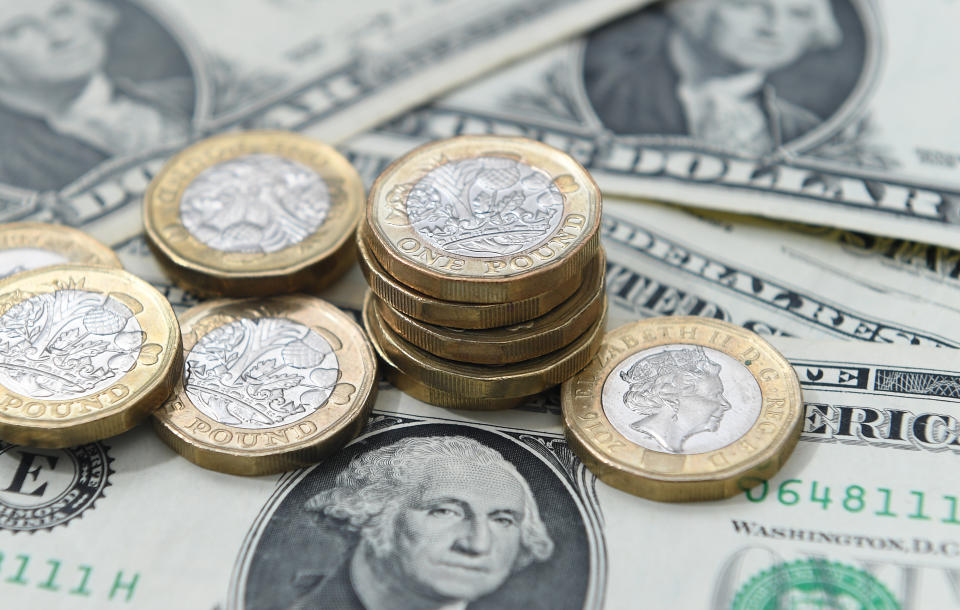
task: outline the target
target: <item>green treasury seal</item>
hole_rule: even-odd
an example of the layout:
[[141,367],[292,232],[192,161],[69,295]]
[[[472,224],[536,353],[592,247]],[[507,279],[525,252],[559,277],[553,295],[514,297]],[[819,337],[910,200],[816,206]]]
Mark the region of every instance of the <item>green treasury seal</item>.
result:
[[733,601],[732,610],[773,610],[803,608],[835,608],[847,610],[900,610],[900,604],[882,583],[868,573],[844,564],[819,560],[802,560],[794,562],[779,564],[755,576],[742,587]]

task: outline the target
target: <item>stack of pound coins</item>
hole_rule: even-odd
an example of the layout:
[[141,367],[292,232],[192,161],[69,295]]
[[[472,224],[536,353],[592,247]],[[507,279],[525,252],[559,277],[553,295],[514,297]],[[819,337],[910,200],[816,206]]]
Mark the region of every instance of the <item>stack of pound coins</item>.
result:
[[601,192],[585,169],[567,154],[536,141],[512,137],[465,136],[431,143],[413,151],[391,165],[377,179],[368,197],[366,218],[357,233],[360,267],[371,288],[364,303],[363,320],[374,347],[386,365],[386,376],[398,388],[427,403],[451,408],[498,409],[520,405],[530,396],[561,383],[582,369],[598,351],[607,318],[604,288],[605,258],[599,243]]
[[177,285],[198,295],[240,297],[274,295],[322,288],[347,271],[356,261],[354,234],[362,213],[364,190],[359,174],[345,158],[329,146],[292,132],[251,131],[218,135],[193,144],[172,158],[153,179],[144,198],[143,218],[148,241],[162,268]]

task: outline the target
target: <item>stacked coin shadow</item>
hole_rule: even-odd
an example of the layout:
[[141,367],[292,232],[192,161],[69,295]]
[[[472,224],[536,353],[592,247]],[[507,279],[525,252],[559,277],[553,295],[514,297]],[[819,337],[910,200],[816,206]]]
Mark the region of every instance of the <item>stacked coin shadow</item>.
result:
[[468,409],[504,409],[522,404],[527,398],[572,377],[594,357],[602,339],[606,321],[605,258],[599,243],[600,193],[587,172],[572,157],[541,143],[521,138],[467,136],[430,143],[407,154],[379,176],[368,196],[366,218],[357,233],[360,267],[370,287],[363,308],[363,320],[369,336],[385,365],[387,380],[415,398],[437,406]]

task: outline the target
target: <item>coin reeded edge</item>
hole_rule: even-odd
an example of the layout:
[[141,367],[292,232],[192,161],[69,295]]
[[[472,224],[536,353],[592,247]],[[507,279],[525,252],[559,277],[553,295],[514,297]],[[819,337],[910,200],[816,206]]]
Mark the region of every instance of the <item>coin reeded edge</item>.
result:
[[370,319],[372,308],[363,307],[362,315],[364,328],[368,329],[368,334],[374,349],[383,365],[382,370],[387,381],[403,392],[416,399],[431,405],[452,409],[473,410],[483,410],[487,411],[508,409],[523,405],[531,396],[500,398],[484,396],[478,398],[446,392],[440,389],[427,385],[397,368],[389,358],[377,341],[376,335],[369,331],[373,323]]
[[603,314],[586,332],[562,350],[531,360],[511,365],[495,366],[459,363],[439,358],[420,349],[399,337],[381,319],[373,301],[372,293],[368,293],[364,303],[364,311],[369,310],[371,323],[368,330],[398,369],[422,383],[451,393],[508,398],[533,395],[562,382],[582,369],[595,355],[601,344],[606,323],[606,301],[604,301]]
[[377,307],[381,317],[393,331],[417,347],[444,359],[475,364],[499,365],[515,363],[541,356],[567,346],[586,331],[602,314],[604,303],[605,256],[601,247],[594,261],[590,264],[580,288],[571,297],[543,316],[527,321],[523,328],[510,332],[503,328],[453,332],[448,328],[420,321],[397,310],[381,299],[377,299]]
[[575,293],[580,284],[579,276],[559,283],[546,292],[526,298],[503,303],[474,304],[443,301],[417,292],[401,283],[390,275],[371,254],[367,245],[365,223],[358,228],[357,235],[360,269],[373,292],[382,300],[403,313],[419,320],[449,327],[475,330],[505,326],[528,321],[546,314]]

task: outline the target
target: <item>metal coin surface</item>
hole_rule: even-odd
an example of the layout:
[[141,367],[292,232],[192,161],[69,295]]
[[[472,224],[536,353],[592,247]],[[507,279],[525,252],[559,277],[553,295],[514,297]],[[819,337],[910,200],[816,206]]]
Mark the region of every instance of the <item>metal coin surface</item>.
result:
[[364,318],[369,334],[395,367],[422,384],[450,394],[457,394],[473,399],[496,398],[516,398],[529,396],[561,383],[575,374],[592,359],[599,347],[606,321],[606,303],[603,308],[604,313],[586,332],[565,348],[544,356],[515,364],[495,366],[460,363],[440,358],[416,347],[395,334],[379,315],[372,293],[368,293],[364,305]]
[[502,303],[543,293],[555,285],[576,276],[595,255],[598,247],[601,200],[599,189],[585,169],[569,155],[539,142],[518,137],[463,136],[423,145],[392,164],[376,180],[368,197],[366,223],[367,243],[372,253],[390,275],[419,292],[449,301],[483,303]]
[[601,250],[585,271],[582,284],[574,295],[544,316],[511,326],[482,330],[465,330],[434,325],[417,320],[394,309],[382,300],[377,299],[376,307],[383,320],[401,337],[420,348],[441,358],[476,364],[507,364],[535,358],[563,348],[585,332],[603,314],[605,258]]
[[362,210],[364,191],[360,177],[347,160],[329,146],[291,132],[253,131],[219,135],[196,143],[172,158],[151,182],[144,200],[144,221],[149,241],[166,272],[185,288],[204,295],[259,296],[317,288],[332,281],[352,264],[355,254],[353,238]]
[[564,383],[562,390],[563,423],[569,443],[582,460],[600,479],[627,492],[655,500],[680,501],[718,499],[731,496],[775,475],[794,448],[801,432],[803,408],[800,387],[795,372],[783,356],[759,335],[728,323],[698,317],[668,317],[631,323],[607,333],[596,357],[578,375]]
[[155,410],[170,394],[182,369],[181,336],[177,319],[167,300],[153,287],[126,271],[99,267],[55,266],[19,273],[0,282],[0,439],[18,444],[50,448],[70,447],[116,435],[128,430]]
[[362,224],[357,237],[360,268],[372,290],[379,298],[397,310],[416,319],[441,326],[466,329],[482,329],[506,326],[523,322],[545,315],[571,296],[581,284],[580,277],[570,278],[537,295],[504,303],[460,303],[442,300],[422,294],[402,284],[388,274],[367,248]]
[[[530,397],[504,398],[496,398],[485,396],[470,396],[447,392],[427,385],[408,375],[395,366],[383,349],[377,342],[375,335],[369,334],[373,346],[383,365],[384,376],[391,384],[410,396],[425,403],[446,408],[472,410],[501,410],[523,405]],[[369,328],[372,323],[369,319],[369,315],[372,310],[365,308],[363,314],[365,327]]]
[[346,314],[323,300],[303,295],[291,295],[260,299],[216,300],[191,308],[180,317],[184,335],[185,366],[180,384],[153,419],[160,437],[180,454],[202,467],[233,474],[257,475],[279,472],[316,462],[353,438],[364,425],[375,398],[377,370],[374,352],[362,329]]
[[50,266],[74,263],[90,266],[99,266],[122,269],[122,263],[111,249],[79,230],[64,226],[44,223],[24,222],[0,225],[0,280],[18,272]]

